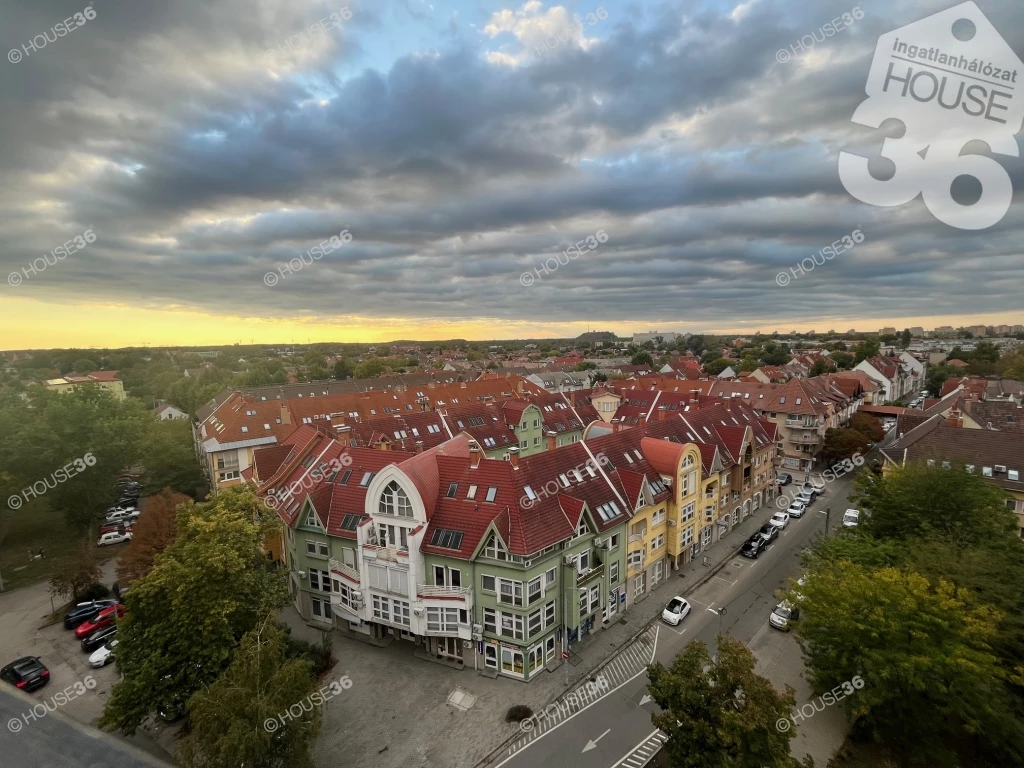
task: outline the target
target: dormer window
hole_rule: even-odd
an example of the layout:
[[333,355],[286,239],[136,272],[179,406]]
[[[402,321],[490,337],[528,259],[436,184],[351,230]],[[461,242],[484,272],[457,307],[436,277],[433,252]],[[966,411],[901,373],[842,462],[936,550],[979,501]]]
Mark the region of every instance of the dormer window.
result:
[[305,524],[306,526],[316,528],[321,528],[318,517],[315,511],[311,508],[308,513]]
[[396,481],[391,481],[385,488],[380,498],[378,509],[379,514],[403,516],[404,517],[413,517],[413,511],[411,501],[406,493]]

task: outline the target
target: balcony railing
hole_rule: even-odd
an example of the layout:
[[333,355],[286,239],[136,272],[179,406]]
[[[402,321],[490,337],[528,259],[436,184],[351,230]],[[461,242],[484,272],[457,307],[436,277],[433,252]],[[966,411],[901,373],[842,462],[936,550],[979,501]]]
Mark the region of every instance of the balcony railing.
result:
[[472,593],[472,589],[468,587],[458,587],[431,585],[417,585],[417,595],[422,598],[452,598],[467,599]]
[[707,491],[705,494],[705,498],[708,499],[714,498],[716,494],[716,491]]
[[641,541],[644,537],[644,533],[639,533],[635,534],[630,534],[628,538],[628,543],[633,543]]
[[358,583],[360,580],[360,576],[358,570],[341,562],[331,559],[329,562],[329,566],[330,570],[347,576]]
[[604,574],[605,567],[603,563],[601,563],[596,565],[587,572],[577,575],[576,582],[576,586],[582,586],[600,577]]
[[364,545],[364,555],[368,557],[396,562],[408,563],[408,547],[399,548],[395,547],[385,547],[369,544]]

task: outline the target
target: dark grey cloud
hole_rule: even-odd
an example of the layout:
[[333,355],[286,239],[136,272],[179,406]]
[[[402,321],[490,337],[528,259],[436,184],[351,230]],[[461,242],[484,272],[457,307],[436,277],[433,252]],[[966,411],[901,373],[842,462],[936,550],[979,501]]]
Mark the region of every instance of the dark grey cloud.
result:
[[[267,59],[265,53],[341,7],[342,3],[228,0],[183,0],[162,4],[96,0],[97,19],[5,70],[0,82],[0,168],[8,182],[0,192],[0,273],[7,274],[91,225],[100,239],[85,251],[17,289],[18,294],[51,301],[82,294],[154,308],[175,305],[241,315],[402,317],[445,320],[492,318],[546,322],[675,321],[704,327],[783,326],[829,317],[881,317],[1020,311],[1023,161],[1001,157],[1019,192],[1004,221],[980,234],[951,229],[935,220],[919,200],[892,210],[858,203],[839,184],[836,159],[843,148],[875,154],[881,135],[849,122],[860,100],[877,36],[950,5],[926,0],[860,3],[866,18],[785,66],[775,53],[852,8],[848,1],[752,0],[741,14],[725,3],[613,5],[586,47],[564,42],[529,64],[509,65],[494,54],[519,55],[523,45],[508,33],[493,38],[470,26],[465,7],[407,1],[349,4],[354,15],[344,28]],[[3,49],[14,48],[80,10],[82,3],[61,0],[4,9]],[[775,285],[775,275],[859,227],[867,241],[783,289]],[[270,289],[262,276],[345,228],[355,240]],[[610,240],[526,288],[519,277],[600,228]],[[1024,57],[1024,10],[1011,0],[982,0],[978,5]]]

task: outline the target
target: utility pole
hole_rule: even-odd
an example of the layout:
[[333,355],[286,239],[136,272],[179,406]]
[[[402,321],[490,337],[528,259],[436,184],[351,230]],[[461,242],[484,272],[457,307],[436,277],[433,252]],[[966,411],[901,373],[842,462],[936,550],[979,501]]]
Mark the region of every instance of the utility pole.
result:
[[830,516],[830,507],[826,507],[825,513],[826,515],[826,523],[825,530],[826,538],[829,534]]

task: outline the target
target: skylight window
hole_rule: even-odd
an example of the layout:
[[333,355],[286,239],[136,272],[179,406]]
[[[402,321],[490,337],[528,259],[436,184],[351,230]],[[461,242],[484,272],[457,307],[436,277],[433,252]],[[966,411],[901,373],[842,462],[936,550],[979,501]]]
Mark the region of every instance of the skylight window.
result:
[[497,491],[497,487],[489,487],[486,494],[485,501],[488,503],[493,503],[496,497]]
[[530,501],[536,500],[537,496],[530,485],[524,485],[524,492]]
[[466,496],[467,500],[471,500],[475,499],[476,494],[478,486],[474,484],[469,486]]

